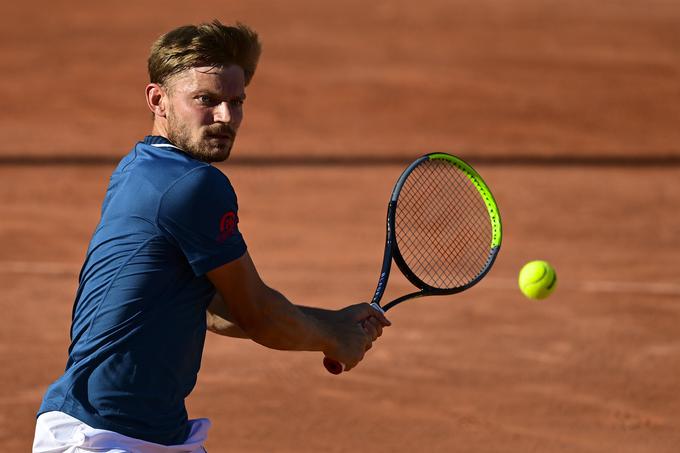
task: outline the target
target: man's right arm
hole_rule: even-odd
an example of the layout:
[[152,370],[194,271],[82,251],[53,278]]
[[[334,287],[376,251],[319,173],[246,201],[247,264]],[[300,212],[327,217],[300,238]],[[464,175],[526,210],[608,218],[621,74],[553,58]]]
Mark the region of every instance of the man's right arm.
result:
[[[362,359],[365,352],[380,332],[374,325],[389,325],[388,321],[367,304],[358,304],[339,311],[334,311],[309,308],[301,309],[286,299],[282,294],[266,285],[261,279],[247,251],[242,257],[221,266],[207,273],[208,277],[217,289],[224,304],[224,312],[228,312],[234,323],[240,327],[246,336],[263,345],[274,349],[289,350],[322,351],[326,356],[344,363],[347,369],[351,369]],[[213,304],[213,311],[217,311]]]

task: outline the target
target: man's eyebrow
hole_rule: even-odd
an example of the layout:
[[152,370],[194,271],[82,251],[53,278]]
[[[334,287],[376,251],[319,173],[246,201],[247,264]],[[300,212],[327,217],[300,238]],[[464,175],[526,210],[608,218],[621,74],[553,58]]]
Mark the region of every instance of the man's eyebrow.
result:
[[204,94],[218,95],[220,93],[216,90],[215,90],[208,88],[197,88],[191,91],[191,95]]
[[[221,94],[219,90],[215,90],[208,88],[198,88],[191,91],[191,96],[195,96],[202,95],[206,94],[215,97],[220,98]],[[246,97],[247,97],[245,92],[232,96],[228,96],[227,98],[234,99],[239,99],[245,101]]]

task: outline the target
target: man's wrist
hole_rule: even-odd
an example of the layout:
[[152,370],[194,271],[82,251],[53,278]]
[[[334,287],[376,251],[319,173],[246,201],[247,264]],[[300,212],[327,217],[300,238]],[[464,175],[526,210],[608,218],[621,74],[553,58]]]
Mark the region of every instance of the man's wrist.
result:
[[318,349],[327,355],[331,354],[338,349],[339,344],[337,334],[334,328],[334,323],[332,322],[335,311],[310,307],[299,306],[300,310],[315,324],[315,330],[318,334],[317,339]]

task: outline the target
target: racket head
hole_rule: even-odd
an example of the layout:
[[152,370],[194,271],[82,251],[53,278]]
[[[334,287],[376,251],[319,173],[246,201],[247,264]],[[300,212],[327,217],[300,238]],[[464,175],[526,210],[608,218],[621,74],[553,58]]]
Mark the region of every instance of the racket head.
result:
[[416,160],[402,173],[392,192],[388,214],[388,224],[392,234],[391,253],[400,270],[413,285],[421,289],[420,295],[452,294],[468,289],[480,281],[490,270],[499,252],[502,240],[502,227],[500,214],[495,200],[489,188],[480,175],[467,163],[458,157],[444,153],[430,153]]

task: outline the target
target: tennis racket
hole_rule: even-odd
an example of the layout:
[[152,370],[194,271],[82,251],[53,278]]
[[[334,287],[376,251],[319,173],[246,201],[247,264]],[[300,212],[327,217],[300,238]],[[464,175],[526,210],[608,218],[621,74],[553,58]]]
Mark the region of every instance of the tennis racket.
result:
[[[454,294],[468,289],[480,281],[490,270],[500,250],[502,235],[502,229],[499,211],[491,191],[478,173],[468,164],[458,157],[443,153],[431,153],[417,159],[406,168],[397,181],[391,195],[387,211],[387,228],[385,249],[381,272],[371,304],[375,309],[384,312],[407,300],[425,296]],[[382,307],[380,303],[386,289],[393,259],[404,276],[419,290],[394,299]],[[325,356],[324,365],[330,373],[340,374],[345,367],[339,362]]]

